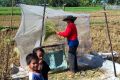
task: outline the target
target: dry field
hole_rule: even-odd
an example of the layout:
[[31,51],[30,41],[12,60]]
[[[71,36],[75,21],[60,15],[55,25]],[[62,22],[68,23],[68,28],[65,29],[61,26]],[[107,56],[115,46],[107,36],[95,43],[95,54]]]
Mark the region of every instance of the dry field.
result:
[[[92,41],[92,46],[90,50],[91,51],[96,51],[109,52],[110,50],[109,42],[105,25],[104,13],[100,12],[97,12],[93,13],[89,13],[91,14],[90,19],[90,33]],[[13,49],[14,45],[15,44],[11,43],[12,38],[15,36],[16,30],[10,31],[8,31],[4,30],[0,31],[0,63],[0,78],[5,77],[3,76],[10,77],[5,75],[8,74],[10,74],[10,70],[9,67],[6,67],[12,63],[16,63],[14,64],[19,65],[19,59],[15,53],[13,55]],[[107,13],[108,17],[108,21],[110,32],[113,48],[113,50],[118,52],[119,54],[120,52],[120,11],[108,11]],[[77,73],[75,77],[72,79],[67,78],[67,73],[66,71],[61,73],[49,74],[49,80],[80,80],[94,80],[99,79],[101,74],[103,74],[102,71],[96,70],[88,70],[86,71],[82,71]],[[4,26],[6,27],[11,25],[11,16],[6,16],[2,15],[1,17],[0,15],[0,26]],[[13,20],[12,22],[13,26],[18,27],[20,23],[20,16],[16,15],[18,16],[12,16]],[[120,63],[120,59],[119,59],[116,61]],[[7,60],[7,58],[8,56],[9,60]]]
[[[91,32],[90,31],[91,35],[93,44],[92,49],[93,50],[103,51],[107,51],[111,50],[109,48],[109,42],[107,32],[105,25],[105,20],[103,16],[104,16],[103,13],[92,13],[91,17]],[[108,11],[107,16],[108,14],[108,22],[110,33],[113,46],[113,50],[114,50],[120,53],[120,47],[119,49],[120,45],[120,11],[115,11],[117,12],[112,11]],[[95,17],[97,14],[97,16],[101,16],[99,17]],[[93,18],[92,16],[94,16]]]

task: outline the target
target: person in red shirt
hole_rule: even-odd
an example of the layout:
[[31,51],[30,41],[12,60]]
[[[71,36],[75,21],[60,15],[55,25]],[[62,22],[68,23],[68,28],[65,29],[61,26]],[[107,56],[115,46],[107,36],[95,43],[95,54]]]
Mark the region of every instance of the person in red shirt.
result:
[[75,73],[76,73],[78,69],[77,60],[76,51],[79,44],[79,42],[77,36],[78,36],[77,31],[76,24],[75,26],[74,22],[77,18],[77,17],[71,15],[67,16],[62,20],[68,23],[67,24],[65,31],[60,32],[56,32],[58,36],[59,35],[67,38],[68,46],[69,46],[68,57],[69,66],[70,72]]

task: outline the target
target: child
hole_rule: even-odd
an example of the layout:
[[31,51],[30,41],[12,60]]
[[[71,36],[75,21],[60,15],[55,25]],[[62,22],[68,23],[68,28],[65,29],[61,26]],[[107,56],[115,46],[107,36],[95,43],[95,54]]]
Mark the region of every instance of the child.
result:
[[37,56],[36,56],[31,53],[32,54],[28,54],[26,57],[26,61],[29,68],[30,69],[29,74],[29,80],[44,80],[42,75],[39,73],[38,72],[38,64],[39,60]]
[[[39,63],[40,67],[39,65],[38,70],[41,70],[41,72],[43,76],[44,80],[48,80],[48,73],[50,70],[49,66],[43,59],[44,53],[45,53],[43,49],[40,47],[36,47],[38,48],[33,49],[33,54],[38,56],[39,60]],[[41,67],[41,65],[42,65],[42,66]]]

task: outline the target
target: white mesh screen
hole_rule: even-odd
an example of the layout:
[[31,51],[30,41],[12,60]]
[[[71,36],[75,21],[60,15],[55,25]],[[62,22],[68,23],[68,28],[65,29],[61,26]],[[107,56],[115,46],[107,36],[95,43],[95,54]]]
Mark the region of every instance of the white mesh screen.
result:
[[[25,67],[26,65],[26,61],[25,59],[27,54],[29,54],[33,49],[36,45],[39,46],[41,34],[42,32],[42,23],[43,11],[43,7],[39,6],[34,6],[30,5],[20,4],[21,9],[22,13],[21,25],[20,26],[17,33],[16,34],[15,39],[17,43],[17,46],[20,51],[21,55],[20,53],[20,62],[22,67]],[[45,19],[56,21],[59,25],[56,25],[56,27],[65,27],[66,22],[60,21],[62,20],[64,16],[69,15],[77,16],[78,17],[75,23],[76,23],[78,31],[80,44],[79,49],[83,49],[84,50],[90,47],[91,39],[90,41],[89,26],[89,15],[87,14],[78,14],[65,12],[61,10],[56,10],[48,8],[46,8]],[[53,41],[54,43],[54,40]]]

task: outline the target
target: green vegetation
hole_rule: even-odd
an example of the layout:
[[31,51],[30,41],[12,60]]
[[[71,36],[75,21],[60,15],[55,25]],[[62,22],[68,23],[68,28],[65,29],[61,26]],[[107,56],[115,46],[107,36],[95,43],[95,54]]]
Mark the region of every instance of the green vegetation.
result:
[[[65,11],[76,12],[90,12],[102,10],[102,7],[98,6],[99,7],[65,7]],[[12,12],[12,8],[10,7],[0,7],[0,15],[10,15]],[[13,15],[20,15],[21,13],[20,8],[18,7],[13,7]],[[59,7],[54,7],[54,9],[57,8]]]
[[[10,15],[12,12],[12,7],[0,7],[0,15]],[[20,8],[18,7],[13,7],[13,15],[20,15],[21,13]]]
[[[47,5],[48,3],[50,7],[51,6],[55,6],[53,7],[63,6],[65,3],[67,7],[74,7],[87,6],[91,6],[95,5],[93,6],[102,5],[100,3],[102,2],[100,1],[105,2],[111,4],[120,4],[119,0],[46,0]],[[22,3],[32,5],[39,5],[44,4],[44,2],[45,0],[0,0],[0,6],[8,7],[12,6],[12,3],[14,7],[17,3]]]
[[102,7],[98,6],[99,7],[67,7],[66,6],[65,11],[78,12],[89,12],[102,10]]
[[53,22],[49,21],[45,23],[47,24],[45,25],[46,29],[46,32],[45,41],[50,35],[55,34],[55,24]]
[[0,26],[0,31],[6,29],[4,30],[9,29],[15,30],[19,28],[17,27],[6,27]]

